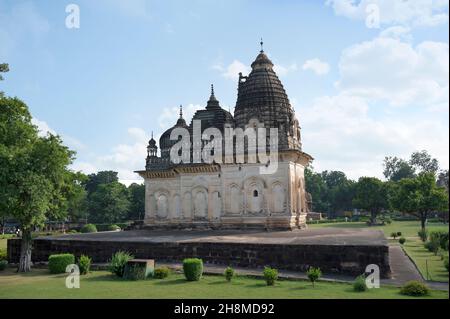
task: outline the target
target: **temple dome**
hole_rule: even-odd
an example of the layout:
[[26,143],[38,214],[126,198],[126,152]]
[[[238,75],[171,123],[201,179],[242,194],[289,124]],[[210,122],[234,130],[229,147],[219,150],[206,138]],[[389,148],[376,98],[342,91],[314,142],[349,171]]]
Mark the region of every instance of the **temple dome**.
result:
[[263,124],[266,129],[275,128],[279,128],[279,145],[281,148],[300,149],[300,136],[298,122],[285,90],[281,82],[273,69],[273,64],[262,49],[251,65],[252,69],[248,76],[243,76],[240,74],[238,86],[238,95],[236,104],[234,117],[236,127],[246,128],[250,121],[256,119],[259,123]]
[[165,158],[170,156],[170,148],[178,142],[177,140],[171,140],[170,137],[172,130],[178,127],[184,128],[189,130],[189,127],[183,117],[182,110],[182,106],[180,106],[180,116],[175,125],[168,129],[161,135],[159,144],[161,149],[161,156]]

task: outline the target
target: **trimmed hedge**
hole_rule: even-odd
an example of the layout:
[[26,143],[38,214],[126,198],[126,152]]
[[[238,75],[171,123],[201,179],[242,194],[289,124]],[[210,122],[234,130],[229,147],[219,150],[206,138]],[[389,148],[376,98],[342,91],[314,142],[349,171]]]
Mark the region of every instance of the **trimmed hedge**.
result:
[[97,232],[97,227],[93,224],[87,224],[83,226],[80,230],[81,233],[93,233]]
[[235,275],[235,270],[231,267],[230,266],[226,268],[224,272],[224,275],[227,281],[230,282]]
[[406,242],[406,238],[402,237],[399,239],[399,243],[402,245]]
[[75,264],[75,258],[73,254],[65,253],[67,254],[58,254],[50,255],[48,259],[48,266],[51,274],[65,273],[66,271],[66,267],[71,264]]
[[188,258],[183,260],[183,268],[184,274],[187,280],[190,281],[199,281],[202,275],[203,271],[203,263],[202,259],[196,258]]
[[416,281],[411,281],[407,283],[401,288],[401,289],[400,293],[404,295],[413,296],[425,296],[429,294],[429,289],[424,283]]
[[98,231],[107,231],[116,230],[111,228],[113,226],[119,227],[121,229],[125,229],[130,225],[127,223],[116,223],[114,224],[95,224],[96,227]]

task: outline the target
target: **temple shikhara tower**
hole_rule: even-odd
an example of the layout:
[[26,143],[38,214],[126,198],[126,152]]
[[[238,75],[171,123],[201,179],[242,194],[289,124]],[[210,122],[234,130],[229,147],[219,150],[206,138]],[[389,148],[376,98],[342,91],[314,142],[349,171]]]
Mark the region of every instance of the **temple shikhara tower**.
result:
[[[173,127],[163,133],[159,141],[159,155],[157,143],[153,138],[149,141],[145,170],[136,172],[145,179],[145,228],[181,228],[244,229],[248,228],[267,229],[287,229],[302,228],[306,226],[306,215],[309,210],[308,195],[305,190],[304,170],[313,158],[302,150],[300,125],[283,86],[273,69],[273,64],[262,49],[251,66],[252,70],[248,76],[239,75],[238,92],[234,115],[222,108],[212,86],[210,96],[205,108],[196,112],[189,124],[184,120],[181,108],[179,118]],[[201,131],[210,128],[216,128],[225,135],[224,130],[229,129],[266,128],[269,143],[269,128],[278,128],[278,167],[272,174],[261,174],[261,166],[267,166],[269,162],[249,161],[248,143],[244,144],[245,161],[239,160],[236,151],[226,158],[225,150],[221,155],[223,161],[203,162],[192,161],[197,156],[194,143],[200,143],[204,147],[205,141],[194,139],[195,129],[194,121],[201,121]],[[190,149],[190,160],[176,164],[171,160],[170,153],[171,148],[182,139],[172,141],[169,136],[174,128],[183,128],[189,131],[190,141],[184,145]]]

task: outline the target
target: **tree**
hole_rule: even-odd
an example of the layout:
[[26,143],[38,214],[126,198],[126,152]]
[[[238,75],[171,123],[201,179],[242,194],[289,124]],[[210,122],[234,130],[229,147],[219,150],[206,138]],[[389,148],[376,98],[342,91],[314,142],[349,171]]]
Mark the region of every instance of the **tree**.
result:
[[383,173],[386,179],[392,181],[398,181],[404,178],[411,178],[415,176],[415,170],[413,166],[408,162],[404,160],[397,157],[392,157],[390,156],[385,158],[383,163],[384,169]]
[[305,185],[306,191],[310,193],[313,201],[312,206],[313,211],[320,212],[329,212],[329,204],[326,199],[328,190],[326,184],[321,175],[322,174],[316,173],[312,169],[305,168]]
[[92,194],[97,189],[98,185],[111,183],[119,181],[118,177],[118,173],[113,171],[100,171],[94,174],[89,174],[87,179],[84,184],[87,192],[88,192],[88,195]]
[[70,177],[72,184],[72,189],[68,197],[68,218],[72,221],[78,221],[82,219],[87,219],[87,211],[88,207],[87,202],[87,191],[85,190],[84,183],[87,179],[86,175],[80,172],[72,173]]
[[141,184],[132,183],[128,188],[129,195],[130,199],[130,207],[128,215],[128,220],[139,220],[143,218],[143,214],[145,210],[145,185]]
[[422,172],[426,172],[435,174],[438,172],[439,168],[439,163],[437,159],[431,157],[426,150],[421,150],[423,151],[412,153],[409,162],[410,165],[416,168],[417,171]]
[[448,211],[448,195],[445,189],[436,185],[435,177],[433,173],[420,173],[417,177],[404,179],[398,182],[391,197],[392,206],[400,211],[420,218],[422,231],[425,231],[427,219],[430,213],[438,211]]
[[446,190],[448,194],[449,192],[449,172],[448,170],[444,170],[440,172],[438,176],[437,185],[440,187],[444,187]]
[[112,223],[122,221],[126,218],[130,205],[128,192],[126,186],[118,182],[111,182],[113,183],[102,184],[98,185],[97,189],[90,195],[89,199],[90,213],[91,213],[90,217],[94,222],[103,223]]
[[371,215],[370,221],[372,225],[376,224],[376,217],[384,210],[389,208],[388,195],[388,189],[387,185],[380,180],[374,177],[361,177],[358,181],[355,187],[355,197],[352,203],[357,207],[369,211]]
[[31,247],[32,243],[31,232],[36,226],[42,226],[48,218],[62,219],[66,213],[67,205],[66,195],[72,190],[67,166],[73,161],[74,153],[62,144],[61,139],[57,136],[50,134],[44,137],[39,137],[37,128],[31,122],[31,116],[25,103],[16,98],[0,97],[0,211],[8,211],[20,225],[22,232],[21,250],[18,271],[23,272],[31,271]]
[[3,80],[3,77],[1,73],[5,73],[9,71],[9,65],[6,63],[0,63],[0,81]]

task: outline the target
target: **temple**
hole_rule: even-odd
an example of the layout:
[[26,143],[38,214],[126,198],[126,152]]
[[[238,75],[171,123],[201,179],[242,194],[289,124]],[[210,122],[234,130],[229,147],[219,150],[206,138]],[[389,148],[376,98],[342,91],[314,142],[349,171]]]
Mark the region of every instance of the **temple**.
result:
[[[145,217],[144,224],[146,228],[179,229],[203,228],[212,229],[292,229],[305,227],[310,197],[305,191],[304,170],[312,160],[311,156],[302,151],[301,134],[300,125],[283,86],[273,69],[273,64],[262,49],[251,66],[252,70],[248,76],[239,75],[238,92],[234,115],[222,108],[212,86],[210,95],[205,108],[197,111],[188,125],[183,116],[181,106],[179,118],[175,124],[161,135],[159,142],[160,151],[158,157],[158,148],[153,136],[149,142],[145,170],[136,172],[145,179]],[[199,158],[198,149],[204,147],[207,141],[195,138],[195,123],[200,123],[201,133],[210,128],[215,128],[225,136],[225,130],[266,128],[266,139],[270,145],[269,128],[278,129],[277,142],[277,169],[271,174],[261,174],[261,166],[266,166],[271,163],[251,160],[250,144],[248,136],[242,153],[235,146],[232,153],[218,152],[214,161],[194,161]],[[178,142],[189,149],[188,158],[176,164],[171,158],[171,150]],[[189,139],[184,141],[181,136],[171,140],[171,133],[176,127],[189,131]],[[226,141],[217,139],[224,147]],[[236,136],[232,141],[236,142]]]

